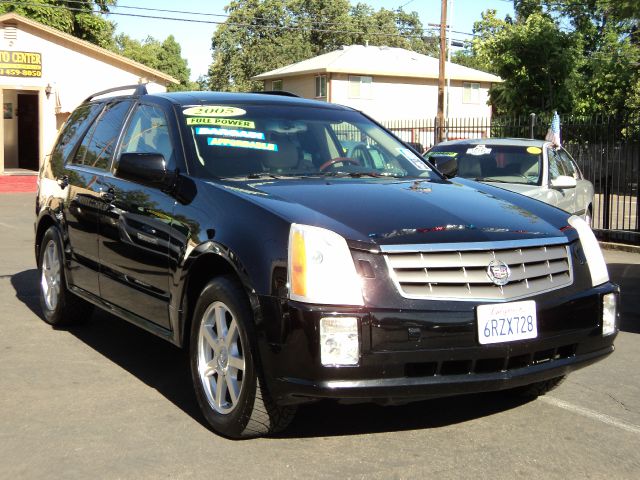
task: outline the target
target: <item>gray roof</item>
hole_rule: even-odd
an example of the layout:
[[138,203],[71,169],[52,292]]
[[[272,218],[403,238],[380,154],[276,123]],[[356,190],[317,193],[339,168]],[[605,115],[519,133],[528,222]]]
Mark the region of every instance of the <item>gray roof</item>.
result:
[[[252,77],[253,80],[267,80],[316,73],[337,73],[386,76],[418,78],[439,78],[439,59],[401,48],[377,46],[350,45],[337,50]],[[448,78],[455,80],[461,80],[481,82],[502,82],[501,78],[497,76],[450,62],[446,62],[445,70]]]
[[500,145],[521,146],[525,147],[534,146],[541,148],[548,143],[547,141],[538,139],[516,138],[479,138],[475,139],[468,139],[445,141],[437,144],[437,146],[458,145],[463,145],[467,144],[472,145]]

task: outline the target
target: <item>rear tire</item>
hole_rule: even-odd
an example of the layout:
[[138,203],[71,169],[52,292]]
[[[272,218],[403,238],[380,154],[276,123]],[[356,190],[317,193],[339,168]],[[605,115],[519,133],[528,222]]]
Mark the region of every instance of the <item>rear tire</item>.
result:
[[558,377],[524,386],[515,388],[509,391],[510,394],[520,397],[534,399],[547,393],[556,388],[565,380],[566,376]]
[[295,413],[295,407],[284,407],[276,405],[267,389],[259,362],[251,311],[243,288],[231,277],[224,276],[211,280],[203,289],[194,308],[190,340],[190,360],[192,379],[198,403],[207,422],[215,432],[229,438],[236,439],[255,437],[277,432],[287,427]]
[[92,305],[67,290],[64,265],[64,257],[58,229],[52,226],[45,233],[42,239],[38,265],[40,283],[39,296],[41,308],[46,322],[55,326],[67,325],[86,320],[90,315],[93,309]]

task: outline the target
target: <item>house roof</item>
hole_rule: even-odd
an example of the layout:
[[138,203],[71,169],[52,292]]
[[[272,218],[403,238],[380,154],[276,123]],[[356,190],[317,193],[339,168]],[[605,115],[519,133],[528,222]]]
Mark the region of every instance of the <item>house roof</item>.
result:
[[[439,78],[439,59],[400,48],[379,46],[350,45],[337,50],[252,77],[253,80],[267,80],[316,73],[339,73],[377,75],[399,77],[426,78]],[[462,80],[482,82],[502,82],[501,77],[446,61],[446,71],[447,77],[453,80]]]
[[180,82],[173,77],[155,69],[149,67],[86,41],[78,38],[56,29],[14,13],[8,13],[0,16],[0,24],[4,27],[8,25],[14,25],[22,27],[23,30],[33,34],[50,40],[56,43],[64,45],[122,69],[139,75],[150,81],[165,85],[172,83],[176,84]]

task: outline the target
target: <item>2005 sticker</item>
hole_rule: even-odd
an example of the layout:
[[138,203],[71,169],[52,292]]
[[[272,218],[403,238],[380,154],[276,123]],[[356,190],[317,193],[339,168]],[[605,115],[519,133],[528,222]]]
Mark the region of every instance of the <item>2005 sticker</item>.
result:
[[197,106],[188,108],[183,111],[183,114],[189,116],[220,117],[232,117],[245,115],[246,111],[240,108],[228,106],[208,105],[204,105],[202,106]]

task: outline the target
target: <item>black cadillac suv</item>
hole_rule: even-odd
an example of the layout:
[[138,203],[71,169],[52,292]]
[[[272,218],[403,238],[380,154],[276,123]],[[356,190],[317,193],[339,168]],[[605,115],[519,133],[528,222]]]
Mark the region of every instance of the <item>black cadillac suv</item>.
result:
[[260,435],[284,429],[300,403],[326,398],[349,402],[397,403],[449,395],[500,390],[536,396],[557,385],[567,373],[611,354],[617,330],[618,287],[609,282],[606,266],[593,233],[582,219],[516,193],[456,177],[456,159],[447,159],[439,171],[408,146],[365,115],[349,108],[283,95],[198,92],[149,94],[143,85],[101,92],[85,100],[68,119],[41,171],[36,205],[35,242],[43,316],[53,326],[84,319],[96,306],[188,350],[193,384],[203,415],[213,430],[232,439]]

